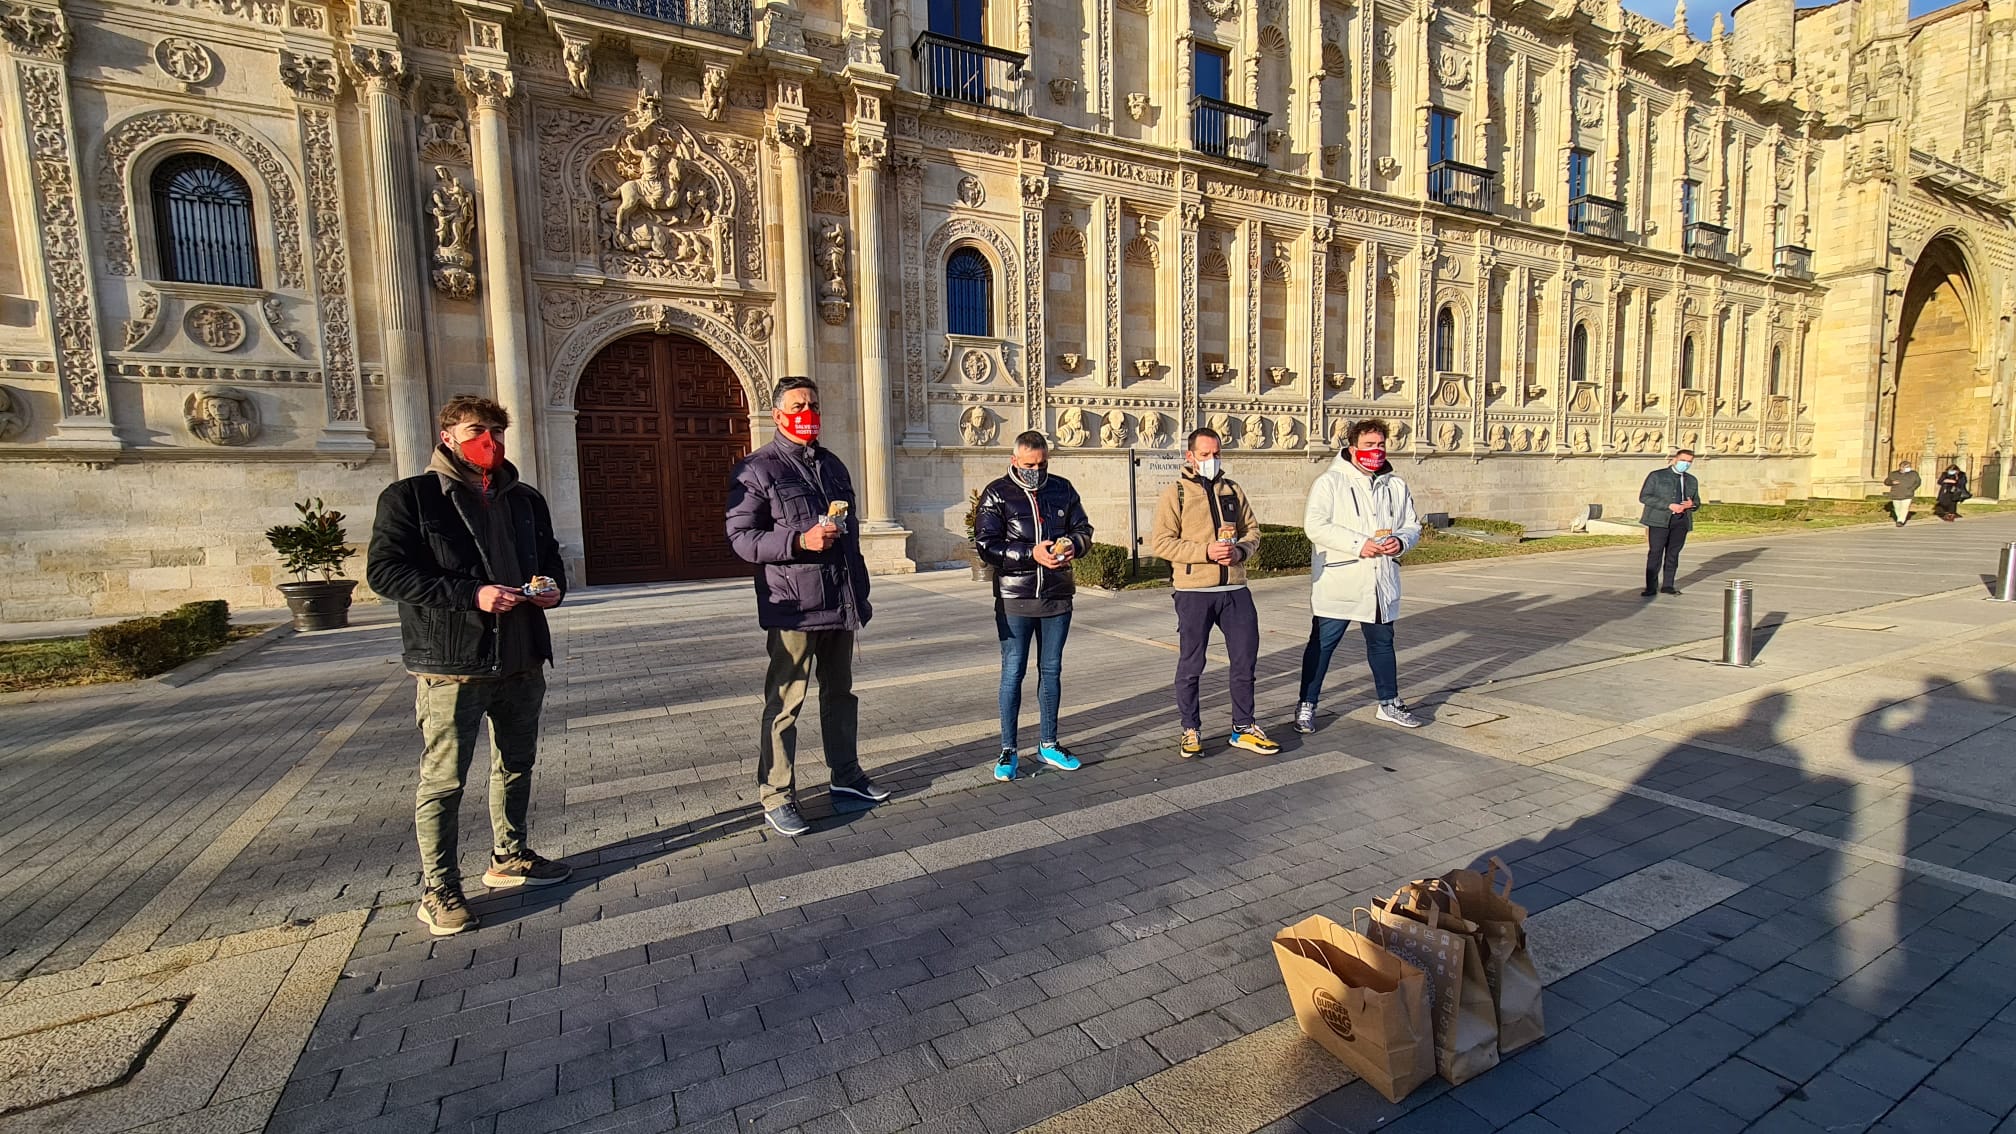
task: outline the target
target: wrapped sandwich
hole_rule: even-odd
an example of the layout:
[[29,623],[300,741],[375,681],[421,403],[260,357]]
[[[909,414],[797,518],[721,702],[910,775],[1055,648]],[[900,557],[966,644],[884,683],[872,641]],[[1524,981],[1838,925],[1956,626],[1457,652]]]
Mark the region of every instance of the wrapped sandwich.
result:
[[1227,523],[1221,525],[1218,531],[1218,537],[1219,541],[1229,543],[1234,541],[1237,533],[1237,527],[1233,524]]
[[833,501],[829,505],[823,521],[827,526],[838,527],[844,520],[850,508],[849,502],[844,501]]
[[528,596],[534,596],[553,592],[559,590],[556,581],[550,577],[536,574],[522,589],[522,593]]

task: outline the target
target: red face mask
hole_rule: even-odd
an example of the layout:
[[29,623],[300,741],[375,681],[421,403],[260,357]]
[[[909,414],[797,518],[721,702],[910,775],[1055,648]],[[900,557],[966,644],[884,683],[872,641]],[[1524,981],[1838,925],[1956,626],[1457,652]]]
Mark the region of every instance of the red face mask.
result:
[[785,422],[781,428],[786,435],[801,443],[808,443],[817,438],[820,431],[820,414],[816,411],[805,410],[785,414]]
[[1385,448],[1354,448],[1352,451],[1354,460],[1363,468],[1376,469],[1382,466],[1385,462],[1386,452]]
[[459,443],[458,450],[462,458],[477,469],[487,473],[495,470],[503,461],[503,454],[498,442],[490,433],[486,432]]

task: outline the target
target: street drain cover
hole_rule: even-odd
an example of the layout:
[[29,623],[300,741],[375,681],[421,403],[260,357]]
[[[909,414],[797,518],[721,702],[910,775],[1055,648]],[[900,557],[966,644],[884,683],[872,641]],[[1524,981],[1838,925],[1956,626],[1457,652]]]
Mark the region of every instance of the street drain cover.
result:
[[27,1110],[119,1084],[138,1071],[187,1001],[179,998],[154,1001],[105,1014],[73,1020],[0,1040],[0,1116]]

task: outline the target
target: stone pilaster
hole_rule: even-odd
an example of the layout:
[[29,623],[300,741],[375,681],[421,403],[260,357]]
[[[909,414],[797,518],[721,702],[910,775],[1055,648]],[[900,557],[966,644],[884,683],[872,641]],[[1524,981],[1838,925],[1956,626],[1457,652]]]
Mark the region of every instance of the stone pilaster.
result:
[[881,113],[881,98],[875,94],[856,92],[856,113],[850,127],[850,146],[856,163],[855,212],[857,317],[863,446],[861,535],[875,571],[914,570],[914,565],[904,554],[908,534],[896,520],[891,415],[892,400],[883,279],[883,165],[888,156],[888,143]]
[[812,140],[801,77],[786,77],[778,80],[769,139],[776,152],[784,258],[783,297],[781,308],[785,316],[786,372],[794,376],[812,376],[817,316],[815,303],[816,280],[813,272],[803,155]]
[[280,77],[293,99],[307,185],[315,292],[321,328],[326,422],[316,448],[330,452],[369,455],[377,448],[367,432],[362,410],[361,375],[354,330],[354,294],[344,213],[342,160],[334,112],[340,74],[334,58],[305,43],[304,50],[282,49],[279,54]]
[[48,447],[114,451],[122,445],[112,426],[105,379],[96,294],[91,282],[91,251],[82,222],[74,122],[65,64],[73,40],[62,8],[52,4],[9,4],[8,18],[0,23],[0,44],[11,63],[8,113],[0,116],[18,135],[31,188],[39,254],[21,258],[47,310],[49,338],[54,345],[60,419]]
[[420,288],[421,271],[413,237],[418,230],[411,186],[407,118],[400,94],[406,79],[404,59],[396,44],[351,47],[350,62],[364,96],[366,124],[371,150],[373,224],[377,237],[374,249],[386,383],[390,408],[392,452],[398,476],[412,476],[424,471],[431,457],[433,442]]
[[486,274],[483,291],[497,399],[512,416],[513,434],[510,453],[522,476],[536,483],[538,448],[534,415],[537,399],[530,367],[527,303],[523,278],[509,116],[517,82],[501,48],[502,27],[472,14],[471,26],[483,25],[488,30],[472,35],[458,78],[471,104],[475,172],[478,183],[481,236]]

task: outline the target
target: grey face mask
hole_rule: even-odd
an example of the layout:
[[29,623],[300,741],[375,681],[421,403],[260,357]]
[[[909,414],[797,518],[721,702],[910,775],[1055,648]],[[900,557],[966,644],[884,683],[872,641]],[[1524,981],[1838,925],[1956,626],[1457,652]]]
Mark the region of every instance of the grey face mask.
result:
[[1032,490],[1039,488],[1048,474],[1044,466],[1032,469],[1018,466],[1011,466],[1011,474],[1025,489]]

